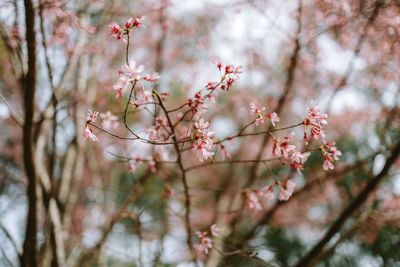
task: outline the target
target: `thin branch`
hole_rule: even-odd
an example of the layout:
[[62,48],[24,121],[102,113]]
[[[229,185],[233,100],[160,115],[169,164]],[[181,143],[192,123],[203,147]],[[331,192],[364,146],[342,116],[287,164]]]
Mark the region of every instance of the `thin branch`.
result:
[[11,118],[20,126],[22,127],[24,123],[24,121],[22,117],[16,112],[8,102],[7,100],[1,92],[0,93],[0,99],[7,107],[9,109]]
[[14,247],[14,248],[16,251],[19,258],[22,256],[22,249],[21,247],[13,237],[11,234],[1,221],[0,222],[0,227],[8,238]]
[[215,142],[215,144],[219,144],[226,141],[230,141],[231,140],[239,137],[252,136],[268,134],[270,134],[274,132],[286,130],[294,128],[305,124],[302,122],[301,122],[297,124],[285,127],[279,128],[274,128],[263,131],[250,133],[243,133],[244,130],[249,126],[255,122],[253,121],[252,121],[241,129],[237,135],[227,137],[219,141]]
[[[177,162],[181,171],[182,175],[182,183],[184,187],[185,203],[185,223],[187,235],[187,244],[192,255],[193,262],[197,265],[197,260],[196,253],[193,246],[192,241],[192,233],[190,221],[190,211],[191,203],[190,199],[188,183],[187,182],[186,171],[183,165],[181,152],[178,143],[175,143],[174,145],[177,155]],[[157,91],[153,90],[153,92],[157,98],[171,128],[172,136],[174,142],[178,141],[177,140],[175,133],[174,125],[169,115],[165,106],[162,101],[162,100]]]

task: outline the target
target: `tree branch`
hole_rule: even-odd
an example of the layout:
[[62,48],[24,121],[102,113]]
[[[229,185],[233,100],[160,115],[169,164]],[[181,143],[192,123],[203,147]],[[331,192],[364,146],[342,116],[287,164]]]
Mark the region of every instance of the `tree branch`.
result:
[[352,213],[362,205],[369,195],[371,193],[375,190],[378,185],[388,173],[389,170],[399,156],[400,154],[400,141],[393,150],[391,156],[387,160],[381,172],[376,176],[370,179],[366,186],[357,196],[347,207],[333,224],[325,235],[313,248],[310,252],[297,263],[296,267],[310,266],[310,262],[322,251],[324,247],[330,240],[341,228],[345,222],[352,214]]
[[32,143],[33,137],[32,132],[34,108],[34,98],[36,86],[36,44],[35,21],[35,14],[33,4],[31,0],[24,0],[25,10],[26,37],[28,56],[28,71],[25,79],[24,80],[24,92],[25,120],[23,128],[23,139],[24,159],[25,171],[28,181],[27,191],[28,199],[28,211],[25,240],[23,246],[22,266],[28,266],[37,267],[37,240],[36,236],[37,232],[37,206],[36,183],[36,173],[33,158],[33,147]]

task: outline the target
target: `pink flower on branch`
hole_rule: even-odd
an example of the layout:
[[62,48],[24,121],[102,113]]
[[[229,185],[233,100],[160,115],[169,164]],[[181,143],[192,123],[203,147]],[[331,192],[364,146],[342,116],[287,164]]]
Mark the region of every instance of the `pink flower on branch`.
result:
[[246,192],[246,204],[250,209],[258,211],[262,210],[262,207],[260,201],[259,203],[259,198],[255,192],[253,191],[250,191]]
[[225,146],[221,144],[220,146],[221,148],[220,153],[222,160],[226,160],[224,159],[229,158],[231,157],[229,152],[227,150]]
[[259,114],[258,118],[256,119],[255,124],[257,126],[264,124],[264,118],[262,114]]
[[122,99],[124,94],[125,93],[127,88],[129,84],[129,80],[126,76],[122,75],[120,75],[120,76],[117,83],[113,86],[114,90],[118,91],[117,92],[116,99]]
[[143,109],[145,104],[148,104],[146,103],[150,102],[152,95],[151,93],[142,87],[142,88],[138,90],[137,95],[137,101],[133,104],[136,104],[138,107],[138,109]]
[[194,151],[201,162],[208,159],[208,158],[213,156],[214,154],[214,143],[213,136],[214,132],[209,130],[208,128],[209,124],[209,122],[205,122],[203,118],[200,119],[200,120],[194,123],[193,127],[192,138],[196,140],[192,143],[192,150]]
[[140,16],[136,17],[133,23],[133,27],[142,27],[144,26],[143,24],[143,20],[147,17],[143,16]]
[[129,168],[129,172],[131,173],[135,173],[136,171],[136,167],[140,164],[142,163],[142,158],[139,156],[133,156],[131,157],[132,161],[130,163]]
[[87,117],[86,119],[88,123],[91,123],[96,121],[98,114],[98,112],[95,112],[89,109],[87,112]]
[[[303,119],[303,124],[306,128],[310,128],[310,133],[312,138],[316,138],[320,136],[321,136],[324,141],[325,137],[325,134],[322,128],[323,126],[321,125],[326,125],[327,123],[326,118],[329,116],[325,113],[321,113],[318,104],[315,104],[308,108],[308,112],[307,116]],[[304,139],[305,140],[307,144],[308,142],[308,136],[305,128]]]
[[291,196],[293,193],[295,189],[296,184],[295,183],[292,179],[290,179],[285,182],[281,184],[279,184],[280,189],[279,200],[283,201],[287,201]]
[[84,139],[85,141],[88,137],[91,141],[99,141],[99,140],[93,132],[92,129],[91,130],[87,124],[83,133]]
[[335,143],[329,142],[325,142],[325,144],[324,144],[326,148],[327,148],[329,153],[331,153],[334,159],[335,160],[339,160],[339,156],[343,155],[342,154],[341,151],[340,151],[336,148]]
[[136,62],[134,60],[130,60],[129,63],[124,64],[122,67],[121,72],[132,80],[140,80],[141,76],[140,75],[143,71],[144,68],[143,65],[136,66]]
[[133,18],[129,18],[125,23],[124,28],[120,29],[122,28],[117,24],[113,23],[108,26],[110,31],[110,35],[113,39],[120,40],[124,41],[126,44],[127,40],[127,36],[132,29],[134,27],[138,27],[137,28],[145,26],[143,25],[143,21],[145,18],[145,16],[139,16],[134,19]]
[[110,30],[110,34],[113,39],[126,41],[123,35],[119,25],[117,24],[111,24],[108,26]]
[[227,65],[225,68],[225,74],[239,74],[243,73],[243,66],[237,66],[231,65]]
[[334,165],[331,163],[335,160],[330,156],[330,154],[326,152],[324,154],[324,159],[323,168],[326,172],[327,171],[330,169],[334,169]]
[[151,75],[147,74],[143,79],[145,80],[153,83],[157,81],[160,77],[160,75],[156,72],[152,73]]
[[274,113],[270,113],[265,116],[271,120],[271,124],[274,126],[275,126],[275,122],[280,122],[280,120],[276,112],[272,112]]
[[263,197],[267,199],[267,201],[273,201],[275,199],[275,195],[273,190],[273,186],[272,185],[270,186],[266,186],[261,190],[262,194]]
[[211,249],[212,247],[212,240],[206,235],[209,233],[205,232],[202,232],[198,231],[194,234],[200,239],[199,245],[198,243],[197,248],[200,252],[207,254],[208,254],[208,249]]
[[326,148],[325,150],[324,147],[321,146],[320,148],[324,155],[324,159],[323,168],[326,172],[327,171],[330,169],[334,169],[334,167],[333,163],[335,160],[339,160],[339,156],[343,155],[342,154],[341,151],[340,151],[336,148],[335,143],[329,142],[325,142],[324,145]]
[[250,109],[251,114],[258,114],[265,110],[267,108],[263,107],[259,107],[255,104],[254,103],[250,103],[251,111]]
[[217,224],[212,224],[214,225],[211,225],[210,229],[210,233],[214,236],[218,237],[219,236],[220,230],[216,225]]
[[106,129],[111,129],[111,128],[115,129],[118,125],[117,118],[118,117],[114,115],[109,111],[105,112],[107,113],[101,113],[100,116],[103,120],[102,123],[102,127]]

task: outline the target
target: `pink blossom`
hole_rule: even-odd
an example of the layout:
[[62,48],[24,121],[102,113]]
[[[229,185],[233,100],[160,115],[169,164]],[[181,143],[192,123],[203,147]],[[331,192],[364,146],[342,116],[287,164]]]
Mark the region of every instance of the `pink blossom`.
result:
[[94,134],[92,130],[92,129],[89,128],[88,125],[87,125],[83,133],[84,139],[85,141],[88,137],[91,141],[99,141],[99,140]]
[[133,23],[133,27],[142,27],[144,26],[143,24],[143,20],[147,17],[143,16],[140,16],[136,17]]
[[297,151],[293,151],[290,155],[289,157],[291,161],[291,164],[292,168],[296,169],[299,174],[300,174],[300,171],[303,170],[303,166],[310,154],[310,152],[308,152],[302,153]]
[[195,129],[201,133],[206,132],[207,130],[208,125],[209,127],[209,122],[204,122],[204,119],[202,118],[197,122],[196,121],[194,125],[194,129]]
[[326,172],[327,171],[330,169],[334,169],[334,165],[331,163],[335,160],[328,154],[330,153],[325,152],[324,155],[324,159],[323,168]]
[[137,95],[137,100],[135,104],[139,105],[139,110],[140,109],[143,109],[144,107],[140,105],[147,104],[151,99],[152,94],[148,91],[146,90],[142,87],[138,92]]
[[141,76],[140,75],[143,71],[144,68],[143,65],[136,66],[136,62],[134,60],[130,60],[129,63],[130,64],[124,64],[122,67],[122,73],[129,77],[130,79],[135,80],[140,80]]
[[[308,108],[308,113],[304,120],[303,121],[304,126],[310,128],[311,137],[316,138],[320,136],[324,139],[325,139],[325,134],[322,128],[322,124],[327,124],[326,117],[327,119],[327,114],[325,113],[321,113],[318,104],[315,104]],[[307,144],[308,136],[307,138],[307,133],[305,131],[304,138]]]
[[117,40],[124,40],[124,38],[119,25],[117,24],[111,24],[108,26],[110,30],[110,33],[111,37]]
[[292,161],[293,162],[299,163],[300,164],[304,164],[307,159],[310,155],[310,152],[301,153],[301,152],[296,151],[291,154],[290,158]]
[[260,192],[261,192],[261,196],[265,198],[269,201],[270,201],[274,200],[275,196],[274,194],[273,187],[271,186],[264,186],[266,187],[262,188]]
[[219,236],[220,229],[215,225],[217,224],[213,224],[212,226],[211,224],[210,231],[212,235],[217,237],[218,236]]
[[288,179],[283,185],[280,185],[280,191],[279,200],[282,201],[287,201],[293,193],[295,189],[295,183],[292,179]]
[[153,83],[157,81],[160,77],[160,76],[157,72],[153,72],[151,75],[147,74],[143,79]]
[[227,65],[225,68],[225,74],[239,74],[243,73],[243,66],[239,65],[241,66]]
[[132,160],[129,166],[129,172],[131,173],[135,173],[137,165],[141,164],[142,162],[142,160],[140,156],[131,156]]
[[131,17],[126,21],[125,26],[125,28],[129,28],[128,29],[132,27],[133,18]]
[[98,114],[98,112],[95,112],[89,109],[88,108],[87,115],[87,119],[86,117],[87,122],[95,122],[97,118]]
[[250,103],[251,111],[250,109],[251,114],[256,114],[260,113],[265,110],[265,107],[261,107],[261,108],[259,107],[255,104],[254,103]]
[[109,111],[105,112],[107,113],[101,113],[100,116],[103,120],[102,123],[102,127],[108,129],[112,128],[115,129],[118,125],[117,118],[118,117],[114,115]]
[[219,83],[217,82],[208,82],[206,86],[206,89],[209,90],[215,90],[217,87]]
[[194,123],[193,127],[194,131],[193,132],[193,136],[195,140],[192,145],[194,151],[201,162],[205,160],[214,155],[213,148],[214,150],[214,142],[212,138],[214,133],[213,131],[209,131],[208,126],[209,126],[209,122],[205,122],[203,118],[200,119],[200,120]]
[[277,114],[275,113],[277,112],[272,112],[274,113],[270,113],[266,115],[271,121],[271,123],[274,127],[275,126],[275,122],[279,122],[280,120]]
[[153,141],[156,141],[162,138],[166,140],[169,133],[167,132],[171,130],[170,129],[168,121],[165,117],[157,117],[155,121],[155,125],[152,127],[146,130],[146,134],[147,132],[149,135],[149,139]]
[[160,93],[161,100],[164,102],[168,99],[166,98],[170,96],[170,93],[168,92],[163,92],[165,93]]
[[289,156],[292,152],[296,151],[296,147],[295,146],[290,144],[294,139],[294,134],[293,131],[290,135],[282,138],[275,138],[274,141],[273,150],[273,154],[276,155],[281,156],[289,160],[290,160]]
[[124,94],[123,89],[122,87],[118,88],[117,91],[116,98],[117,100],[122,99]]
[[208,254],[208,249],[211,249],[212,247],[212,240],[208,237],[207,236],[207,232],[204,232],[196,231],[195,235],[196,234],[199,239],[200,237],[200,242],[197,247],[198,250],[203,253]]
[[214,59],[216,60],[212,60],[212,63],[216,65],[219,70],[221,71],[222,67],[222,61],[219,59]]
[[262,207],[257,196],[254,192],[250,192],[246,194],[246,200],[247,206],[251,209],[253,209],[257,211],[262,210]]
[[120,75],[120,76],[117,83],[113,86],[114,90],[118,91],[117,92],[116,100],[117,99],[122,99],[125,92],[129,83],[129,79],[125,76],[124,75]]
[[208,249],[211,249],[212,247],[212,240],[209,238],[207,237],[200,240],[202,241],[198,244],[197,249],[201,252],[206,253],[204,254],[208,254]]
[[255,125],[258,126],[264,124],[264,118],[262,114],[261,113],[257,119],[256,118]]
[[221,88],[222,90],[226,89],[226,91],[229,91],[230,88],[235,81],[237,81],[237,78],[229,77],[227,81],[226,79],[226,85],[222,85]]
[[335,143],[329,142],[325,142],[324,146],[327,148],[327,152],[322,146],[321,149],[324,154],[324,158],[323,169],[325,170],[334,169],[334,165],[333,164],[334,160],[339,160],[339,156],[343,155],[342,154],[335,146]]
[[221,149],[220,153],[222,160],[225,160],[226,158],[230,158],[230,153],[229,153],[224,145],[221,145]]
[[321,124],[327,124],[326,118],[329,116],[325,113],[321,113],[320,110],[320,109],[318,104],[315,104],[308,108],[308,116],[309,116],[311,120],[320,125]]
[[206,142],[202,140],[198,140],[196,145],[193,148],[196,153],[197,156],[201,163],[202,162],[205,160],[206,160],[214,155],[214,152],[210,149],[213,149]]
[[329,154],[330,152],[335,160],[339,160],[339,156],[343,155],[342,154],[341,151],[340,151],[335,147],[335,143],[329,142],[325,142],[324,146],[325,145],[329,150]]

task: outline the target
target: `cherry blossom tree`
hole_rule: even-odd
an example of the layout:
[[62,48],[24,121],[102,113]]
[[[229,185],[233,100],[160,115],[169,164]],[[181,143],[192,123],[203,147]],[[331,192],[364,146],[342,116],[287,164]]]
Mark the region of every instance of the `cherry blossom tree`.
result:
[[0,119],[5,126],[0,132],[1,199],[1,264],[13,266],[175,266],[313,266],[365,266],[366,261],[381,266],[394,266],[400,262],[396,248],[400,248],[399,104],[400,6],[397,1],[372,0],[318,1],[175,1],[163,0],[141,1],[113,1],[14,0],[0,2],[0,62]]

